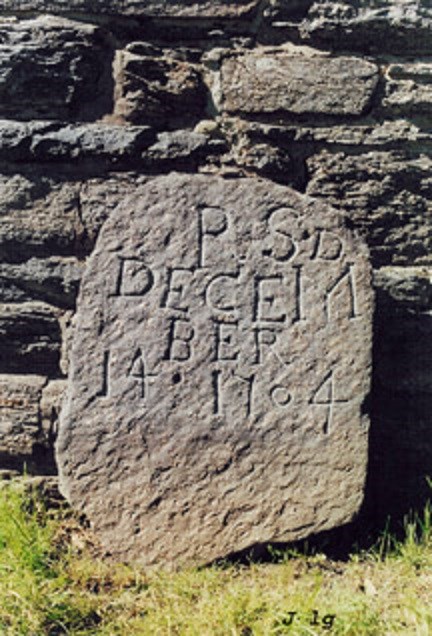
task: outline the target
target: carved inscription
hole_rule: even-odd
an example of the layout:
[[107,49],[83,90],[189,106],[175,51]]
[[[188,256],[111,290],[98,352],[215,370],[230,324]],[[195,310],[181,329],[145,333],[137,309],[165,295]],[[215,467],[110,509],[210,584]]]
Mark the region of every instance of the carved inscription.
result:
[[[189,265],[180,261],[168,264],[156,272],[144,258],[118,256],[115,289],[111,297],[127,299],[132,303],[153,293],[158,294],[161,317],[159,328],[166,331],[161,336],[160,364],[190,365],[204,349],[209,351],[208,362],[211,391],[211,411],[214,416],[228,415],[227,405],[235,399],[242,403],[242,417],[249,419],[266,408],[290,410],[298,398],[295,386],[290,386],[289,371],[293,363],[290,358],[289,343],[297,328],[308,330],[312,313],[328,328],[342,322],[354,320],[360,316],[355,264],[346,260],[343,238],[333,231],[318,228],[313,231],[300,231],[293,223],[293,208],[279,207],[267,215],[259,250],[265,262],[254,270],[245,254],[226,253],[226,245],[232,247],[236,224],[227,209],[209,206],[197,209],[195,215],[196,261]],[[336,408],[350,400],[337,398],[334,369],[328,369],[306,402],[324,435],[331,433]],[[146,403],[150,397],[150,381],[159,375],[149,371],[145,343],[130,354],[125,376],[135,382],[135,398]],[[110,352],[106,352],[103,359],[101,388],[97,397],[109,397],[111,377]],[[287,369],[287,380],[282,384],[268,378],[262,379],[260,369],[269,364],[280,370]],[[327,267],[329,271],[324,283],[317,284],[314,278]],[[172,383],[181,385],[185,375],[175,372]],[[203,334],[202,320],[196,319],[205,314]]]
[[88,516],[109,551],[124,560],[135,560],[146,565],[210,562],[258,543],[292,541],[348,522],[357,511],[362,499],[366,471],[368,418],[363,407],[370,388],[373,303],[367,245],[347,227],[336,210],[282,186],[259,179],[234,179],[174,173],[150,179],[109,215],[100,232],[81,282],[70,362],[68,396],[63,407],[57,442],[57,456],[62,487],[72,503]]

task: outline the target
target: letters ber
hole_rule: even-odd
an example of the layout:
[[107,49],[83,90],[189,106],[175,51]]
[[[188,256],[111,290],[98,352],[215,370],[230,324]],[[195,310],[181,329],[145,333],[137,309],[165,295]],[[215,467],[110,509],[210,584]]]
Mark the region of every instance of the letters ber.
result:
[[337,212],[321,203],[270,182],[172,174],[150,181],[114,211],[103,228],[85,274],[79,297],[67,400],[63,409],[57,447],[62,489],[73,505],[86,513],[108,550],[117,557],[150,565],[167,565],[208,561],[259,543],[290,541],[348,522],[361,505],[367,458],[368,417],[365,406],[370,386],[372,298],[367,250],[361,238],[351,233]]

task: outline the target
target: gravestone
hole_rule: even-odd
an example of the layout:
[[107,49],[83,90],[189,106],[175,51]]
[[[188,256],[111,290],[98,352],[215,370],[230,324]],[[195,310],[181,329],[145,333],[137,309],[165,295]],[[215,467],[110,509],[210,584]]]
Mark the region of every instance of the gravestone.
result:
[[259,543],[295,540],[348,522],[358,510],[362,500],[367,458],[368,417],[365,406],[370,385],[372,299],[368,253],[361,239],[344,226],[342,219],[332,208],[284,187],[255,179],[228,181],[216,177],[173,175],[153,179],[120,205],[104,225],[86,271],[80,291],[67,399],[62,414],[57,448],[62,490],[74,506],[86,513],[107,549],[117,558],[152,566],[207,562]]

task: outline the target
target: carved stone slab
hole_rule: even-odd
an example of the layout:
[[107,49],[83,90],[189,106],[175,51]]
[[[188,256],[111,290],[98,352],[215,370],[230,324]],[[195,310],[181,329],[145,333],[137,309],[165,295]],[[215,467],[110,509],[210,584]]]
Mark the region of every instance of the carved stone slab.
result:
[[208,561],[261,542],[292,540],[348,522],[360,507],[366,470],[368,418],[364,409],[370,383],[372,298],[367,250],[361,240],[344,227],[335,210],[279,185],[257,180],[226,181],[216,177],[172,175],[152,180],[118,207],[103,227],[81,286],[67,402],[63,408],[57,451],[63,491],[74,505],[86,513],[112,555],[150,565]]

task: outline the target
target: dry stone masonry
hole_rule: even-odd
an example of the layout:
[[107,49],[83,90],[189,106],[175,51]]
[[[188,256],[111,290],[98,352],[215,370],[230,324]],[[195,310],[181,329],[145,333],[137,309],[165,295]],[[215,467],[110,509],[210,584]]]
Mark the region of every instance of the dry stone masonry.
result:
[[[375,516],[406,512],[430,495],[425,476],[432,473],[431,413],[432,273],[432,133],[431,129],[432,11],[429,0],[143,0],[0,0],[0,468],[56,473],[53,448],[74,339],[77,294],[102,225],[128,196],[143,192],[161,177],[177,171],[176,184],[186,175],[223,178],[227,192],[265,179],[269,194],[277,184],[316,200],[310,210],[312,227],[320,228],[320,216],[330,206],[340,213],[355,242],[359,232],[369,247],[376,298],[373,328],[373,379],[370,399],[363,402],[363,414],[371,419],[366,504]],[[341,524],[359,505],[363,477],[356,459],[357,486],[339,514],[328,511],[328,519]],[[141,280],[144,272],[132,262],[124,261],[125,287]],[[306,282],[304,264],[289,260],[300,285]],[[222,338],[236,338],[231,332],[221,335],[221,347],[229,354],[233,349]],[[261,334],[262,344],[273,350],[271,334]],[[314,517],[313,531],[324,526],[324,515]],[[183,286],[187,283],[175,273],[172,286]],[[241,397],[248,388],[247,380],[235,389]],[[351,273],[347,273],[342,285],[345,295]],[[184,350],[186,343],[176,338],[176,347]],[[340,488],[351,479],[344,471]]]
[[296,539],[350,520],[362,501],[367,457],[368,418],[363,409],[370,387],[372,302],[368,253],[363,243],[343,226],[341,216],[330,208],[280,186],[256,179],[225,181],[216,177],[172,175],[153,180],[117,208],[105,223],[88,264],[79,295],[75,342],[71,353],[69,390],[62,415],[57,447],[62,489],[75,506],[82,509],[100,532],[109,551],[120,558],[155,564],[211,560],[257,543]]

